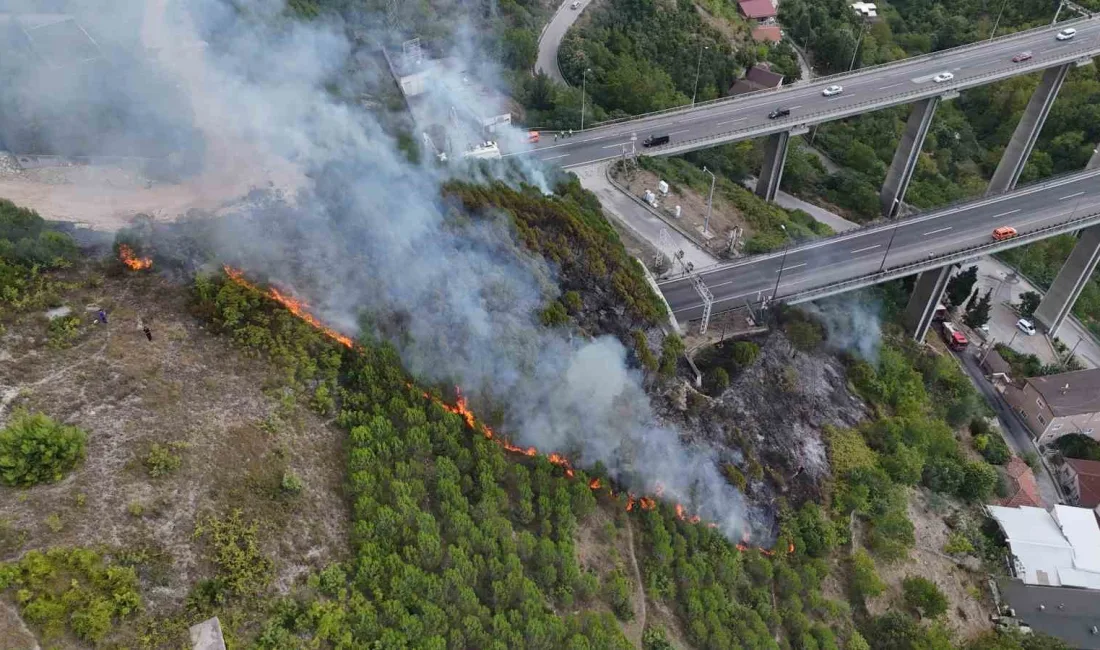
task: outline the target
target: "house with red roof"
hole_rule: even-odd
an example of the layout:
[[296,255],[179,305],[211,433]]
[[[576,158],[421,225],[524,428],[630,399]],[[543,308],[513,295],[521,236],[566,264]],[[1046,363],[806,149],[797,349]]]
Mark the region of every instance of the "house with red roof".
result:
[[747,18],[753,20],[765,20],[777,17],[777,5],[771,0],[742,0],[738,3],[741,13]]
[[1096,508],[1100,503],[1100,462],[1096,461],[1079,459],[1067,459],[1059,472],[1061,481],[1066,490],[1067,499],[1072,503],[1080,507],[1089,508]]
[[1034,507],[1043,507],[1036,478],[1030,467],[1019,456],[1013,456],[1004,468],[1008,496],[998,502],[998,505],[1009,507],[1027,506]]

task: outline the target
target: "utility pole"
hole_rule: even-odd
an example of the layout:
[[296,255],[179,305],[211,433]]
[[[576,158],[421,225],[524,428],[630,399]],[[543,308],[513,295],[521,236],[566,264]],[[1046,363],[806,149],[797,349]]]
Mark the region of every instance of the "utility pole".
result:
[[984,364],[990,352],[994,349],[996,341],[996,337],[992,337],[988,342],[984,353],[979,361],[979,366]]
[[692,107],[694,107],[696,100],[698,84],[701,67],[701,57],[704,49],[709,50],[709,47],[704,47],[700,41],[700,45],[697,62],[697,71],[695,76],[695,80],[692,99]]
[[886,251],[885,251],[879,271],[881,273],[884,269],[889,251],[892,246],[893,241],[899,226],[900,226],[900,221],[896,222],[896,223],[891,235]]
[[1008,0],[1003,0],[1001,7],[998,13],[997,17],[993,26],[989,40],[991,41],[993,40],[1001,18],[1003,12]]
[[581,117],[580,130],[583,131],[584,127],[585,106],[586,78],[587,73],[591,71],[587,67],[582,74],[582,94]]
[[711,175],[712,180],[708,197],[707,210],[703,229],[704,235],[709,234],[709,220],[711,216],[713,195],[716,179],[714,174],[708,170],[706,166],[703,166],[703,171]]
[[863,36],[865,27],[867,21],[861,17],[861,27],[859,36],[855,43],[855,47],[850,64],[848,71],[850,72],[854,67],[854,65]]
[[780,226],[784,233],[785,239],[785,243],[783,255],[781,259],[781,265],[777,277],[771,300],[774,301],[776,300],[782,274],[785,265],[785,261],[789,248],[789,239],[787,236],[786,226],[782,224]]

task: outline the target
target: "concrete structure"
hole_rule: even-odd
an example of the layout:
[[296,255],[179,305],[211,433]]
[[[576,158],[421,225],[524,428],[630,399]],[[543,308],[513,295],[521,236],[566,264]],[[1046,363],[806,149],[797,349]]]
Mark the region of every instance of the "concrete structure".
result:
[[[1008,194],[976,200],[889,223],[868,226],[830,238],[791,246],[784,262],[781,249],[707,270],[701,276],[715,296],[715,312],[743,305],[746,300],[755,301],[773,292],[780,267],[784,268],[778,293],[783,302],[797,304],[959,263],[971,263],[976,258],[1100,223],[1100,170],[1092,170],[1025,187]],[[661,288],[681,323],[700,317],[702,309],[698,296],[690,283],[678,279],[662,282]],[[1018,237],[994,242],[991,231],[999,225],[1013,225],[1019,232]]]
[[864,18],[877,18],[877,6],[873,3],[861,2],[856,2],[850,5],[850,7]]
[[1059,468],[1058,477],[1066,491],[1067,499],[1079,507],[1096,509],[1100,504],[1100,462],[1080,459],[1066,459],[1065,463]]
[[1012,557],[1012,570],[1015,578],[1027,585],[1061,586],[1100,590],[1100,527],[1092,510],[1056,504],[1049,512],[1041,508],[1021,507],[986,506],[987,510],[1000,527],[1006,537]]
[[989,184],[987,194],[1004,192],[1014,188],[1024,168],[1045,121],[1071,66],[1067,65],[1046,69],[1038,86],[1035,90],[1005,150]]
[[918,102],[913,106],[904,132],[896,150],[880,193],[880,201],[883,214],[888,217],[896,216],[901,207],[905,192],[910,181],[920,155],[924,140],[927,134],[941,97],[931,97]]
[[1096,439],[1100,437],[1097,432],[1100,428],[1100,369],[1089,369],[1047,376],[1027,378],[1020,386],[1009,386],[1005,393],[1006,400],[1025,422],[1039,444],[1047,444],[1061,436],[1071,433],[1080,433]]
[[904,321],[907,328],[917,341],[922,341],[932,322],[938,304],[942,297],[952,271],[952,266],[945,266],[938,269],[926,271],[919,275],[911,295],[904,314]]
[[1003,601],[1013,609],[1020,622],[1030,626],[1033,630],[1060,638],[1071,647],[1086,650],[1100,650],[1100,636],[1091,632],[1100,620],[1100,592],[1080,589],[1029,585],[1007,578],[1000,578],[997,582]]
[[767,139],[764,150],[764,158],[760,175],[757,181],[755,189],[756,194],[768,201],[773,201],[779,188],[787,155],[790,136],[786,131],[771,136]]
[[224,640],[218,617],[214,617],[194,625],[189,628],[189,634],[193,650],[226,650],[226,646]]
[[1013,507],[1026,506],[1039,508],[1043,506],[1036,477],[1030,467],[1018,456],[1013,456],[1004,468],[1005,480],[1008,490],[1008,496],[999,501],[999,505],[1006,507]]
[[741,0],[738,4],[739,10],[746,18],[754,20],[759,20],[771,18],[775,18],[777,14],[777,5],[770,0]]
[[1100,260],[1100,227],[1092,227],[1080,231],[1078,242],[1056,277],[1034,314],[1035,320],[1045,328],[1051,336],[1055,336],[1063,323]]
[[1012,382],[1011,373],[1011,367],[996,350],[990,350],[987,354],[983,352],[982,368],[986,377],[996,387],[1003,392],[1003,389]]
[[759,63],[749,68],[743,78],[737,80],[729,89],[729,95],[739,95],[764,90],[773,89],[781,87],[784,79],[783,75],[773,72],[766,63]]

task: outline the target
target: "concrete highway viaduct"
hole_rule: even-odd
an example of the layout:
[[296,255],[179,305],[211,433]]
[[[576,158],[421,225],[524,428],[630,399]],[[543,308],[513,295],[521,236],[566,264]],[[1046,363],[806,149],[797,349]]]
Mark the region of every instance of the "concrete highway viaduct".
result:
[[[922,340],[955,262],[1067,232],[1078,232],[1079,242],[1035,313],[1035,319],[1055,336],[1100,257],[1100,174],[1091,171],[1017,190],[1016,184],[1070,67],[1090,64],[1100,52],[1100,17],[1085,17],[961,47],[770,90],[603,123],[561,139],[545,138],[530,150],[509,155],[526,155],[567,168],[620,157],[625,151],[670,155],[766,136],[765,157],[756,190],[765,200],[773,200],[779,187],[790,138],[815,125],[899,105],[913,105],[880,194],[882,213],[889,221],[840,236],[790,247],[785,252],[759,256],[709,270],[700,276],[713,294],[716,310],[776,299],[795,304],[904,276],[920,274],[905,314],[913,336]],[[968,89],[1036,71],[1043,75],[993,175],[984,198],[928,213],[902,218],[900,208],[938,104]],[[702,304],[689,279],[667,281],[659,285],[680,320],[701,317]],[[1020,235],[1000,243],[990,240],[993,228],[1014,226]],[[667,145],[643,150],[640,143],[649,135],[669,135]],[[822,91],[833,84],[843,86],[842,94],[826,97]],[[1066,27],[1077,30],[1073,38],[1061,40],[1055,36]],[[789,114],[773,119],[769,115],[775,108],[789,109]],[[870,265],[867,258],[882,254],[880,264]],[[1090,171],[1100,162],[1100,153],[1089,162]],[[1016,54],[1029,53],[1027,60],[1013,61]],[[935,221],[937,229],[920,226]]]

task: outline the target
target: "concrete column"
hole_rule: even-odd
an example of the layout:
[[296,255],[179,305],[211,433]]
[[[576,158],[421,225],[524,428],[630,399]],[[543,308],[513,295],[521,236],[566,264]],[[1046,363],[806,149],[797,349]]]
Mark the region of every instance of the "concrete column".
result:
[[1002,193],[1013,189],[1026,165],[1030,154],[1045,121],[1072,64],[1068,64],[1047,69],[1032,96],[1002,156],[986,191],[987,195]]
[[1034,319],[1046,328],[1050,336],[1055,336],[1062,323],[1069,314],[1077,298],[1100,260],[1100,226],[1093,226],[1080,231],[1077,243],[1034,313]]
[[784,166],[787,155],[790,132],[785,131],[769,136],[765,145],[764,158],[761,170],[755,189],[756,194],[768,201],[773,201],[779,189]]
[[935,97],[919,101],[913,106],[904,132],[896,150],[880,195],[880,199],[883,213],[886,217],[893,217],[898,214],[908,185],[916,166],[924,141],[941,98]]
[[904,324],[916,341],[922,342],[932,322],[937,306],[941,299],[951,274],[952,264],[941,268],[924,272],[919,275],[904,313]]

